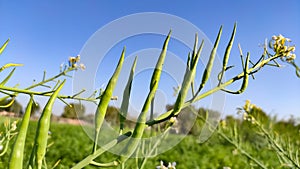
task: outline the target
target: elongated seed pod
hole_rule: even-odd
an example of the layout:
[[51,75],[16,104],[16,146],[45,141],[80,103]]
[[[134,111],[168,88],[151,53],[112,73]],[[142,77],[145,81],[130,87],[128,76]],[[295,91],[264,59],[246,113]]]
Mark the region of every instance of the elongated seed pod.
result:
[[23,64],[7,63],[9,64],[6,64],[0,68],[0,72],[1,72],[6,69],[10,67],[24,66],[23,65]]
[[9,74],[0,84],[0,86],[2,86],[6,84],[13,74],[16,68],[13,68],[13,69]]
[[295,72],[298,78],[300,78],[300,68],[299,68],[297,64],[296,66],[296,64],[293,60],[291,63],[295,68]]
[[28,104],[24,115],[19,129],[19,132],[14,143],[11,154],[10,153],[9,167],[7,168],[12,169],[22,169],[23,167],[23,159],[24,149],[27,131],[30,118],[31,110],[32,110],[33,100],[31,97],[30,100]]
[[[198,43],[198,35],[196,32],[195,37],[195,39],[193,52],[192,56],[191,63],[193,63],[197,55],[197,53],[198,49],[197,51]],[[194,65],[190,65],[191,67]]]
[[219,30],[219,32],[213,48],[211,52],[210,57],[205,70],[202,77],[202,80],[197,92],[196,91],[197,95],[202,89],[208,80],[210,76],[214,61],[218,46],[222,32],[222,25]]
[[182,86],[180,91],[177,97],[173,110],[172,114],[174,115],[178,115],[181,110],[182,106],[183,105],[185,100],[190,86],[195,77],[196,69],[200,55],[201,54],[204,42],[202,39],[202,42],[199,48],[195,57],[191,61],[191,68],[187,69],[186,70],[183,81],[181,86]]
[[249,64],[250,58],[250,54],[248,51],[246,58],[246,60],[244,70],[244,77],[242,85],[239,93],[243,93],[246,89],[248,85],[249,77]]
[[131,88],[134,75],[137,59],[137,57],[136,57],[132,66],[128,80],[128,81],[124,90],[123,95],[122,103],[121,105],[119,117],[120,119],[120,133],[121,135],[124,128],[124,122],[125,122],[128,110],[129,103],[130,97]]
[[9,42],[10,40],[9,38],[0,48],[0,56],[4,50]]
[[14,103],[15,99],[14,97],[13,97],[10,102],[4,105],[0,105],[0,108],[5,108],[9,107]]
[[220,85],[224,74],[227,68],[227,65],[231,51],[233,44],[236,31],[236,24],[235,22],[234,26],[230,40],[227,46],[226,50],[224,54],[223,60],[223,64],[221,74],[219,79],[219,83],[218,86]]
[[[182,106],[184,103],[187,93],[192,82],[194,80],[197,66],[204,43],[203,39],[198,50],[194,59],[190,60],[190,57],[188,57],[187,64],[187,68],[184,77],[184,79],[181,86],[182,86],[176,100],[173,110],[165,113],[154,119],[153,121],[160,122],[164,121],[166,119],[170,118],[170,117],[178,115],[181,110]],[[189,67],[189,65],[192,65],[192,67]],[[151,122],[152,121],[148,122],[151,123]],[[195,43],[197,42],[196,40]]]
[[137,147],[139,143],[144,131],[146,126],[145,121],[146,123],[147,113],[148,111],[155,94],[158,87],[158,81],[159,83],[161,73],[166,55],[168,44],[170,39],[171,31],[170,31],[164,43],[162,51],[156,65],[154,72],[153,72],[150,84],[150,91],[143,106],[141,113],[140,113],[134,130],[132,136],[122,151],[120,156],[117,161],[120,163],[124,162],[133,154]]
[[52,94],[43,110],[43,111],[39,120],[38,123],[35,141],[35,165],[36,165],[38,169],[41,169],[43,160],[46,153],[47,144],[48,138],[48,134],[50,125],[52,110],[53,105],[60,91],[64,85],[65,83],[65,79],[59,86],[53,94]]
[[154,83],[157,85],[159,84],[155,82],[159,79],[162,71],[162,67],[164,62],[167,50],[167,48],[169,41],[172,30],[171,32],[171,29],[163,45],[163,49],[158,60],[156,64],[155,71],[153,73],[150,84],[150,91],[154,86],[153,87]]
[[249,68],[248,68],[249,66],[250,54],[248,51],[246,58],[246,60],[243,72],[244,72],[243,81],[241,87],[238,91],[232,91],[223,89],[223,91],[224,91],[231,94],[239,94],[243,93],[246,89],[248,85],[249,77],[249,70],[248,72]]
[[100,129],[103,123],[106,113],[108,105],[110,101],[116,84],[123,65],[125,54],[125,47],[124,47],[120,58],[117,66],[115,70],[106,87],[106,88],[101,96],[101,99],[98,105],[95,116],[95,136],[94,143],[93,152],[95,152],[97,148],[98,140]]

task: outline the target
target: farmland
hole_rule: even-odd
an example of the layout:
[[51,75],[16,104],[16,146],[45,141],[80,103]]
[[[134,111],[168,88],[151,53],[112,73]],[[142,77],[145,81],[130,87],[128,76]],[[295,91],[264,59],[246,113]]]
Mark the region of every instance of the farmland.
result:
[[[251,160],[244,156],[231,144],[215,132],[209,140],[201,144],[197,142],[197,136],[193,135],[189,135],[183,139],[180,143],[170,150],[155,157],[149,159],[146,165],[146,168],[154,168],[159,165],[161,160],[165,162],[177,162],[176,168],[216,168],[231,167],[232,169],[237,168],[259,168]],[[46,158],[47,164],[49,168],[54,165],[57,161],[60,161],[57,168],[69,168],[73,166],[90,153],[92,149],[93,142],[86,134],[80,125],[61,124],[53,122],[50,129],[51,135],[49,142],[50,146],[47,151]],[[284,168],[279,162],[276,154],[267,144],[267,143],[263,137],[256,133],[255,128],[252,128],[244,124],[239,134],[244,148],[253,156],[264,163],[269,168]],[[299,147],[299,125],[297,126],[292,121],[288,122],[277,122],[274,128],[280,135],[288,137],[291,142],[297,144]],[[34,138],[37,122],[35,121],[31,121],[25,147],[25,155],[24,160],[28,161]],[[105,153],[96,160],[99,161],[106,162],[117,157],[110,153]],[[0,168],[5,168],[8,164],[10,149],[5,156],[0,157]],[[230,125],[233,125],[233,121],[228,118],[227,121],[227,129],[221,130],[230,137]],[[126,165],[126,168],[134,168],[136,160],[131,158]],[[1,127],[3,127],[3,122],[6,117],[1,117]],[[89,166],[85,168],[93,168],[95,167]],[[175,136],[169,135],[170,139]]]

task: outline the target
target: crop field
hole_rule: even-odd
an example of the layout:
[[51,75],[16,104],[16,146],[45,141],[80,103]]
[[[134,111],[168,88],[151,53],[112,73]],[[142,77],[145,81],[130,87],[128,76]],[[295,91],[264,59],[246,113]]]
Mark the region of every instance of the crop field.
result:
[[[176,167],[180,169],[197,168],[218,168],[229,167],[233,169],[246,168],[260,168],[250,160],[244,156],[232,145],[215,132],[212,137],[203,144],[198,144],[196,136],[190,135],[186,137],[177,145],[172,149],[162,154],[157,155],[156,157],[150,158],[146,164],[146,168],[154,168],[160,164],[160,161],[169,162],[176,162]],[[92,145],[93,141],[88,137],[80,125],[76,125],[52,123],[50,130],[51,134],[49,141],[50,146],[47,151],[46,158],[47,164],[50,169],[55,163],[59,161],[59,165],[55,168],[70,168],[89,154],[92,149]],[[279,162],[276,153],[268,146],[263,137],[262,137],[255,133],[255,129],[244,127],[241,132],[241,138],[244,138],[243,145],[247,151],[261,161],[270,168],[285,168]],[[299,133],[300,126],[295,126],[289,123],[284,123],[285,128],[280,128],[283,124],[277,123],[279,129],[283,136],[287,136],[294,140],[299,144],[299,137],[292,135]],[[37,123],[36,121],[32,121],[29,126],[29,132],[26,142],[24,160],[28,161],[29,156],[34,140],[35,131]],[[0,168],[6,168],[9,159],[10,149],[8,153],[0,158]],[[110,153],[106,153],[96,160],[104,162],[108,161],[116,156]],[[125,168],[134,168],[136,160],[133,158],[128,161]],[[1,127],[3,127],[3,122],[6,117],[1,117]],[[97,167],[89,166],[85,168],[95,168]],[[168,136],[172,138],[172,135]]]
[[[248,11],[244,19],[228,20],[232,26],[220,25],[215,29],[209,28],[213,23],[207,23],[209,30],[207,35],[192,22],[168,13],[152,12],[129,13],[102,26],[86,41],[87,35],[82,36],[80,40],[75,38],[96,28],[84,31],[83,22],[62,30],[64,24],[56,23],[49,25],[48,21],[61,19],[60,15],[73,13],[63,10],[59,12],[45,5],[26,7],[27,3],[17,8],[13,4],[11,10],[3,11],[3,18],[9,17],[3,22],[5,39],[0,39],[0,169],[58,169],[107,168],[130,169],[263,169],[300,169],[300,129],[299,108],[299,90],[300,68],[296,48],[299,38],[295,33],[298,29],[287,31],[280,29],[286,23],[280,22],[291,16],[284,11],[280,13],[282,20],[268,11],[269,25],[262,19],[259,26],[257,19],[260,14],[248,18]],[[223,22],[215,19],[199,16],[195,22],[202,26],[206,20],[217,22]],[[34,19],[42,11],[47,14],[43,20],[48,22],[44,24]],[[44,32],[48,37],[41,36],[41,30],[51,31],[50,26],[55,26],[56,33]],[[80,9],[71,10],[84,15],[91,12],[89,7],[84,11]],[[278,7],[267,6],[261,9],[282,9],[282,4],[273,3]],[[35,17],[20,17],[37,9],[42,10],[31,14]],[[74,42],[85,44],[78,54],[73,53],[80,48]],[[114,5],[123,7],[117,12],[126,11],[130,6]],[[188,5],[196,9],[187,11],[199,11],[199,5]],[[256,48],[250,44],[259,44],[259,55]],[[14,21],[22,21],[22,26],[15,25]],[[70,42],[63,41],[67,32]],[[81,33],[69,31],[83,28]],[[214,11],[201,6],[208,13]],[[229,101],[225,101],[225,95],[230,95]],[[255,25],[241,21],[254,21]],[[239,16],[245,11],[240,11],[235,15]],[[297,26],[290,25],[283,28],[292,28]],[[18,18],[12,17],[20,11]],[[293,23],[295,19],[291,18],[288,22]],[[238,8],[253,11],[246,7]],[[64,50],[64,53],[51,53]],[[266,27],[263,32],[256,31]],[[30,70],[25,72],[24,65]],[[64,44],[71,44],[70,49]],[[236,32],[240,26],[241,33]],[[282,35],[290,31],[290,35]],[[183,9],[180,4],[177,9]],[[219,15],[224,16],[223,10]],[[78,17],[69,20],[75,21]],[[44,50],[41,45],[47,46]]]

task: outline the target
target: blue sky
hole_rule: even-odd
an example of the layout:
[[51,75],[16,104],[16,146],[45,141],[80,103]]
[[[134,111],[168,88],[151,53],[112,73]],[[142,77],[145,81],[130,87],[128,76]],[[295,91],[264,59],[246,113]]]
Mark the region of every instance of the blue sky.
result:
[[[244,52],[250,51],[253,59],[258,58],[262,52],[262,48],[258,45],[263,43],[265,38],[269,38],[273,35],[281,34],[292,39],[292,43],[296,45],[296,55],[300,56],[297,48],[300,43],[300,2],[296,0],[282,1],[260,1],[256,0],[248,1],[175,1],[160,1],[156,0],[140,2],[136,0],[132,1],[60,1],[56,0],[50,1],[37,1],[17,2],[2,0],[0,4],[0,14],[1,18],[0,31],[0,42],[4,42],[8,38],[12,39],[1,57],[1,65],[10,62],[24,63],[23,67],[18,68],[13,78],[9,84],[14,85],[19,82],[21,88],[31,84],[33,79],[40,80],[45,69],[49,76],[58,74],[60,64],[66,61],[69,56],[75,56],[81,51],[88,40],[96,31],[105,25],[119,18],[132,14],[144,12],[159,12],[174,15],[189,21],[200,29],[212,42],[216,37],[219,27],[223,24],[223,34],[218,52],[222,57],[234,23],[238,23],[237,33],[231,58],[229,64],[240,65],[240,59],[238,53],[237,44],[240,43]],[[300,98],[299,94],[300,80],[296,78],[293,67],[287,65],[281,69],[270,67],[266,68],[257,74],[255,80],[251,80],[248,89],[241,95],[226,95],[226,100],[223,111],[227,114],[235,114],[237,107],[242,106],[247,99],[260,106],[268,113],[277,114],[281,117],[287,117],[291,114],[299,117],[300,109]],[[130,39],[119,44],[110,53],[115,57],[98,70],[95,85],[103,85],[113,70],[105,66],[114,67],[122,49],[124,43],[127,47],[127,56],[143,48],[160,48],[165,37],[159,36],[143,36]],[[170,45],[170,52],[174,52],[185,60],[187,54],[182,54],[176,45],[180,45],[173,41]],[[67,94],[72,94],[72,81],[70,78],[63,92]],[[56,107],[56,113],[59,114],[62,110],[63,103],[57,102]],[[228,77],[240,72],[239,66],[229,73]],[[300,64],[299,57],[295,61]],[[209,107],[204,102],[202,106]],[[19,99],[24,100],[24,96]]]

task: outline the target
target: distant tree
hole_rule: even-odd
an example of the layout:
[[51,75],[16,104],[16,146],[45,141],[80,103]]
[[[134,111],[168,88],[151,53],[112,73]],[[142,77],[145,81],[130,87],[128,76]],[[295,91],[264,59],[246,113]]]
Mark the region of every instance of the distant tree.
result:
[[61,116],[62,117],[66,118],[70,118],[74,119],[79,118],[79,119],[83,118],[85,112],[85,108],[84,105],[76,103],[72,103],[68,105],[67,104],[64,108],[64,111]]
[[[0,111],[3,111],[12,112],[16,114],[16,116],[21,116],[23,113],[22,106],[17,100],[13,100],[15,101],[8,107],[0,108]],[[9,105],[7,104],[11,103],[12,100],[10,99],[6,99],[8,100],[4,100],[0,102],[0,105],[2,106]]]
[[106,114],[105,119],[110,125],[119,125],[119,109],[113,106],[108,106]]
[[[119,108],[112,106],[108,106],[107,109],[106,113],[105,120],[109,125],[116,126],[120,124],[119,119]],[[127,120],[125,122],[125,127],[133,128],[135,125],[134,120],[135,122],[135,119],[130,117],[127,117]],[[92,123],[94,122],[95,115],[93,114],[88,114],[84,116],[83,119],[84,120],[87,122]]]
[[36,102],[37,103],[32,105],[31,116],[35,116],[35,114],[41,110],[40,104]]
[[83,121],[87,122],[91,124],[95,123],[94,122],[95,117],[94,114],[88,114],[84,116],[83,115],[82,120],[85,120]]

